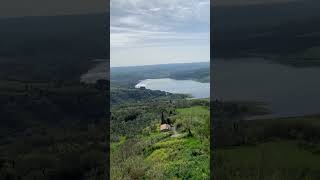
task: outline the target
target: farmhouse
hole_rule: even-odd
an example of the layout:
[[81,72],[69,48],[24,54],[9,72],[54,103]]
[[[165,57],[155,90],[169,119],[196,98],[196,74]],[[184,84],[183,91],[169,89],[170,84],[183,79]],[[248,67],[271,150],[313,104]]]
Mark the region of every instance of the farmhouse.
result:
[[171,125],[167,124],[161,124],[160,129],[161,132],[166,132],[171,130]]

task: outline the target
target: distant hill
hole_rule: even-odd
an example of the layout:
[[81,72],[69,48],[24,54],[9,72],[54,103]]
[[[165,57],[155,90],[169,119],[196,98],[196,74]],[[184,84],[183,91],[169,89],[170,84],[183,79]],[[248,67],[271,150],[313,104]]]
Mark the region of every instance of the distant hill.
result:
[[192,63],[172,64],[150,65],[144,66],[122,67],[111,67],[111,82],[119,85],[128,86],[132,86],[136,84],[139,80],[157,78],[170,78],[182,80],[186,79],[190,79],[203,82],[209,82],[210,80],[209,76],[210,76],[210,68],[209,62],[202,62],[198,63]]
[[[296,54],[302,55],[307,50],[314,47],[320,46],[320,2],[313,0],[307,0],[303,1],[297,1],[284,3],[247,5],[237,6],[212,6],[213,17],[211,23],[212,34],[211,49],[211,53],[216,58],[224,58],[247,57],[258,56],[277,57],[276,61],[280,62],[291,63]],[[301,59],[293,61],[309,62],[310,54],[307,58],[296,56]],[[312,58],[315,63],[316,56]],[[290,57],[291,61],[286,60]]]
[[[3,71],[1,67],[0,77],[4,77],[13,76],[14,78],[39,79],[45,80],[50,79],[78,79],[81,74],[86,72],[91,65],[93,59],[104,59],[109,56],[109,35],[107,25],[110,19],[104,14],[90,14],[88,15],[73,15],[59,16],[37,17],[28,17],[16,18],[0,19],[0,66],[5,68]],[[6,69],[12,69],[7,72]]]

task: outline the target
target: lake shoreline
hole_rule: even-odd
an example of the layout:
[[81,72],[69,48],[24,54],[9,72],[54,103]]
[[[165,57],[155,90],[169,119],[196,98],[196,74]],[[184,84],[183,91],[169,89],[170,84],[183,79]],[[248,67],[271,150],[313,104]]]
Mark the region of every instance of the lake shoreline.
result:
[[179,80],[168,78],[163,78],[159,79],[150,79],[140,80],[135,86],[135,88],[144,88],[152,90],[159,90],[175,94],[185,94],[193,96],[191,98],[201,99],[202,98],[209,98],[210,96],[210,83],[203,83],[192,80]]
[[[226,101],[256,101],[265,102],[273,117],[292,117],[304,115],[319,114],[319,110],[320,98],[319,94],[320,90],[320,67],[312,67],[298,68],[286,65],[274,63],[265,59],[253,58],[241,58],[243,59],[225,60],[220,59],[213,61],[214,72],[220,76],[213,76],[215,86],[213,86],[214,95],[215,99],[220,99]],[[271,117],[269,114],[267,118]]]

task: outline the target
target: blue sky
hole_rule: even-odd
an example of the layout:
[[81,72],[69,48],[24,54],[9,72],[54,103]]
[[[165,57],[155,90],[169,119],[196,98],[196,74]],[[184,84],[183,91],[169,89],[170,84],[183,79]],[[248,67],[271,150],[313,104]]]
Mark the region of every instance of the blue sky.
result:
[[210,0],[111,0],[110,8],[111,20],[110,24],[111,50],[111,66],[130,66],[139,65],[160,64],[209,61],[210,57]]

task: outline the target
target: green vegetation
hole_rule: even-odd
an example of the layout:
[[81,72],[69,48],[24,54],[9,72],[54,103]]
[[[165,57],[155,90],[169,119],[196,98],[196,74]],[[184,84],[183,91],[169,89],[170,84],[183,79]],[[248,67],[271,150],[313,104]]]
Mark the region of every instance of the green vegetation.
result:
[[144,90],[133,88],[112,87],[111,90],[110,98],[110,102],[113,106],[117,105],[121,105],[133,103],[138,102],[148,102],[153,101],[153,102],[161,100],[171,100],[184,98],[189,97],[188,95],[178,94],[167,93],[162,91],[157,91],[145,89]]
[[104,174],[104,168],[105,150],[108,148],[105,140],[105,132],[106,120],[105,122],[106,96],[108,91],[94,84],[90,85],[82,84],[78,82],[68,83],[25,81],[1,80],[0,95],[0,112],[1,116],[0,137],[0,177],[6,179],[40,179],[47,180],[79,179],[102,178]]
[[[217,59],[229,59],[238,60],[242,58],[246,59],[260,57],[265,60],[269,60],[272,62],[288,65],[303,67],[320,66],[318,49],[320,36],[319,37],[320,27],[320,14],[314,10],[319,6],[319,2],[311,1],[302,1],[298,3],[294,2],[290,3],[277,3],[249,5],[233,6],[213,6],[211,12],[214,12],[213,22],[211,28],[218,33],[213,33],[213,40],[214,48],[211,48],[211,54]],[[253,16],[250,14],[256,14]]]
[[288,55],[282,56],[281,56],[275,60],[283,64],[291,65],[295,67],[312,67],[312,66],[316,67],[320,65],[320,60],[319,62],[320,56],[320,48],[318,46],[307,48],[305,49]]
[[39,180],[102,179],[104,174],[107,144],[106,143],[106,113],[109,89],[109,81],[92,84],[84,84],[79,82],[80,76],[93,66],[95,59],[107,59],[106,39],[101,37],[107,38],[104,25],[109,19],[103,14],[93,14],[91,15],[80,15],[41,17],[29,17],[0,19],[0,70],[0,179],[11,180]]
[[313,153],[305,149],[296,141],[289,141],[281,140],[279,141],[275,141],[263,143],[253,146],[236,147],[229,149],[220,149],[216,151],[217,163],[217,171],[216,169],[217,178],[225,180],[229,179],[236,180],[244,179],[249,180],[263,179],[268,180],[268,179],[285,180],[302,180],[319,179],[320,168],[319,167],[320,157],[319,153]]
[[216,169],[214,174],[216,179],[229,180],[254,180],[259,179],[266,180],[270,179],[279,180],[316,180],[320,178],[320,169],[318,165],[320,161],[320,118],[317,116],[311,116],[307,117],[283,118],[276,119],[256,120],[216,120],[215,125],[216,138],[215,165]]
[[[126,107],[116,108],[112,111],[113,115],[119,113],[123,115],[127,112],[134,115],[132,111],[136,112],[141,111],[130,121],[126,121],[126,116],[118,116],[117,122],[122,122],[122,127],[116,127],[112,121],[111,125],[112,130],[111,135],[116,136],[116,129],[120,129],[130,127],[131,122],[137,121],[134,126],[119,133],[117,141],[112,142],[111,149],[111,179],[199,179],[209,179],[210,169],[209,165],[210,157],[210,153],[209,138],[210,134],[209,121],[209,104],[208,100],[180,100],[172,101],[159,101],[153,104],[143,105],[131,104]],[[168,132],[160,132],[161,112],[165,111],[166,117],[170,121],[174,128]],[[147,116],[149,120],[143,121]],[[131,112],[127,111],[130,106]]]
[[105,14],[88,14],[86,15],[47,16],[41,17],[28,17],[0,19],[0,46],[0,62],[1,68],[0,75],[1,79],[8,78],[18,80],[35,81],[40,80],[45,82],[52,81],[78,81],[81,74],[85,73],[94,64],[93,60],[98,59],[107,59],[108,55],[108,49],[106,46],[109,36],[106,36],[105,25],[109,20]]
[[[161,91],[156,91],[145,89],[137,89],[133,88],[140,80],[157,78],[191,79],[205,82],[209,81],[209,63],[194,63],[192,64],[174,64],[137,67],[124,67],[111,69],[111,119],[110,124],[111,150],[110,155],[111,179],[117,180],[132,179],[204,179],[209,179],[210,169],[210,138],[209,99],[198,99],[188,100],[188,95],[166,93]],[[164,123],[170,124],[172,128],[166,132],[160,132],[160,125]]]
[[194,63],[174,64],[152,65],[147,66],[125,67],[115,67],[111,68],[111,81],[112,87],[118,87],[131,88],[135,86],[140,80],[148,79],[169,78],[180,80],[193,80],[201,82],[210,82],[210,69],[209,62],[205,62],[201,63]]

